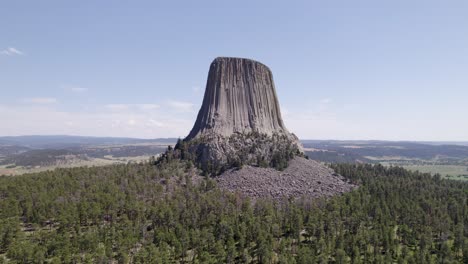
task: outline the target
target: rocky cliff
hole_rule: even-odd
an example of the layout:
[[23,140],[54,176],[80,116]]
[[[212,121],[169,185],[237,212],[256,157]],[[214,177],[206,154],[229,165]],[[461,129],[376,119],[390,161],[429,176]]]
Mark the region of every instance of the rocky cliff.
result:
[[169,162],[173,159],[189,160],[206,174],[215,175],[220,187],[229,191],[234,191],[254,199],[270,197],[279,199],[305,196],[316,197],[329,196],[349,191],[356,187],[320,163],[303,158],[302,148],[296,136],[288,131],[283,122],[272,76],[270,69],[263,64],[249,59],[235,58],[215,58],[210,67],[203,102],[195,123],[188,136],[183,140],[179,140],[174,149],[170,148],[159,158],[159,162]]
[[283,122],[273,80],[272,74],[269,68],[263,64],[249,59],[220,57],[215,59],[211,64],[208,77],[203,103],[194,126],[190,133],[186,139],[189,140],[201,135],[214,134],[227,137],[235,133],[241,133],[256,132],[269,135],[276,133],[282,133],[289,134]]
[[211,64],[202,106],[198,114],[197,119],[189,135],[164,157],[173,156],[173,157],[192,160],[198,167],[209,173],[217,174],[229,168],[247,165],[284,169],[288,165],[288,161],[298,155],[302,155],[302,148],[296,136],[287,130],[282,119],[271,71],[268,67],[259,62],[248,59],[219,57],[215,59]]

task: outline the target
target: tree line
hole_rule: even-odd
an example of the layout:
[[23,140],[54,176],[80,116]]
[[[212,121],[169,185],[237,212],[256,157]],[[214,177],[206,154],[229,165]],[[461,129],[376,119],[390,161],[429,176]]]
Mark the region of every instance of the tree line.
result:
[[411,172],[398,167],[384,167],[380,165],[333,164],[333,169],[361,187],[351,192],[326,199],[310,199],[306,197],[278,200],[265,199],[253,201],[236,193],[230,193],[217,188],[215,179],[208,177],[195,181],[196,169],[191,163],[175,159],[156,166],[151,162],[111,166],[70,168],[12,177],[0,176],[0,263],[265,263],[468,263],[468,183],[447,180],[416,172]]

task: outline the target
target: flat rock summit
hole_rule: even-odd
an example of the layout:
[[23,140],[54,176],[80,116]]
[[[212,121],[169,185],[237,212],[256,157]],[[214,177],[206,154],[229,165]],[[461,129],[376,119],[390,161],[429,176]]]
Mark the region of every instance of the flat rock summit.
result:
[[217,176],[220,186],[232,191],[236,190],[253,197],[274,196],[272,197],[310,195],[315,197],[348,191],[353,187],[344,181],[342,177],[333,173],[333,171],[318,163],[304,158],[303,149],[297,137],[288,131],[283,122],[271,70],[264,64],[250,59],[226,57],[217,57],[210,66],[203,102],[194,125],[188,136],[177,143],[174,149],[170,148],[160,159],[167,160],[174,158],[190,161],[207,175]]

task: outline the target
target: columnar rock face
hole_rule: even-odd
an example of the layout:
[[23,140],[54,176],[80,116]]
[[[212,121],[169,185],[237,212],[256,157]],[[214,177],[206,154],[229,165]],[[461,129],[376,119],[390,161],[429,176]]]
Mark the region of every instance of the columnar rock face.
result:
[[327,196],[351,190],[354,186],[344,181],[343,178],[321,164],[304,158],[302,148],[296,136],[287,130],[282,119],[271,71],[263,64],[249,59],[221,57],[214,60],[210,67],[204,99],[193,128],[185,139],[178,142],[174,148],[170,148],[160,157],[158,162],[169,162],[174,159],[189,160],[206,174],[217,175],[218,184],[222,188],[249,196],[255,199],[261,197],[299,197],[305,195],[313,197]]
[[283,122],[273,80],[272,74],[269,68],[263,64],[249,59],[220,57],[215,59],[212,63],[210,67],[203,103],[194,126],[187,138],[189,140],[204,134],[214,134],[224,136],[229,136],[236,133],[256,132],[269,135],[276,133],[289,134]]
[[200,168],[209,173],[216,174],[232,167],[238,167],[248,165],[277,168],[282,169],[286,167],[289,160],[298,155],[302,155],[302,148],[296,136],[288,131],[283,122],[273,80],[272,74],[268,67],[261,63],[249,59],[220,57],[214,60],[210,67],[203,103],[193,128],[187,137],[175,147],[174,151],[165,155],[191,160]]

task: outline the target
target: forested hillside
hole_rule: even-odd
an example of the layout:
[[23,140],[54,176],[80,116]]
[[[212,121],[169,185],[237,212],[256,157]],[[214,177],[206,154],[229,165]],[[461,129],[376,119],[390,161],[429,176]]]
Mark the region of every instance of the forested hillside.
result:
[[156,167],[150,163],[62,169],[13,177],[0,176],[0,263],[108,263],[113,260],[120,263],[369,263],[468,263],[468,183],[447,180],[394,167],[386,168],[380,165],[332,165],[335,170],[361,186],[356,190],[330,199],[312,200],[305,198],[294,200],[251,200],[219,189],[214,179],[204,179],[196,176],[191,164],[172,161]]

